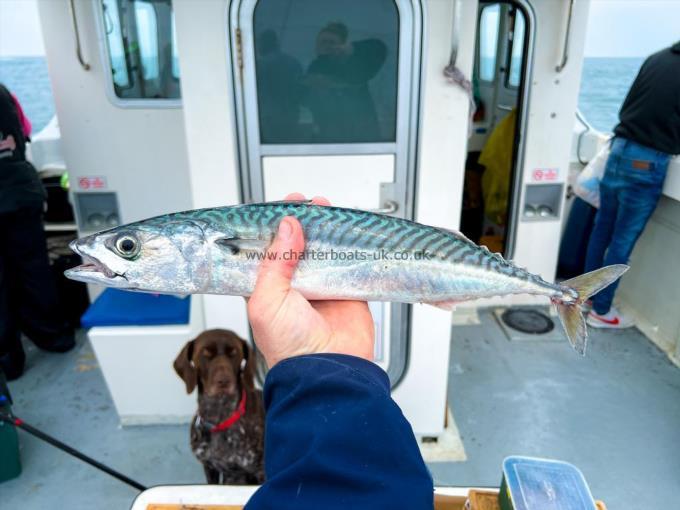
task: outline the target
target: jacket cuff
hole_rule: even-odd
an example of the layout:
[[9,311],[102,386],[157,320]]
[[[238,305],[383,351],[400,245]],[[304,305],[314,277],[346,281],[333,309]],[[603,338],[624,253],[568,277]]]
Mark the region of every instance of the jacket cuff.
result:
[[313,384],[315,379],[321,382],[331,373],[337,374],[345,372],[347,377],[358,377],[364,379],[374,390],[387,396],[390,396],[390,381],[385,371],[376,364],[365,359],[354,356],[342,354],[327,353],[325,354],[311,354],[297,356],[285,359],[279,362],[270,369],[265,379],[264,390],[265,396],[272,385],[286,382],[303,377]]

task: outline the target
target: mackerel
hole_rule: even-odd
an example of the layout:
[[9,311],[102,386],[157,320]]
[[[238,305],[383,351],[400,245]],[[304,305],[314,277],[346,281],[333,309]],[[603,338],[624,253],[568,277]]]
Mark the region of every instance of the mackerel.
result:
[[589,297],[616,280],[629,268],[625,265],[609,266],[561,283],[550,283],[468,239],[460,233],[371,212],[337,207],[315,205],[308,202],[272,202],[197,210],[168,214],[118,227],[85,237],[73,242],[70,247],[83,258],[84,265],[65,271],[68,278],[129,290],[176,294],[222,294],[248,296],[253,292],[259,266],[264,258],[273,254],[266,252],[283,217],[292,216],[300,220],[305,236],[305,252],[280,255],[300,259],[291,285],[308,299],[317,300],[343,299],[429,304],[450,310],[456,303],[486,297],[526,294],[545,296],[554,303],[571,345],[581,354],[585,354],[587,331],[580,307]]

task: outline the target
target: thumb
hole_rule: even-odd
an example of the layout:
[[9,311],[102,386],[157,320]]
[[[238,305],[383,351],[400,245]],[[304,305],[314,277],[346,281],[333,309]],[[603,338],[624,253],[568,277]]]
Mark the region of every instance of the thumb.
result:
[[294,217],[286,217],[281,220],[276,237],[268,250],[260,267],[254,291],[253,298],[258,296],[276,311],[285,298],[291,286],[291,280],[297,266],[299,257],[304,249],[304,235],[300,223]]

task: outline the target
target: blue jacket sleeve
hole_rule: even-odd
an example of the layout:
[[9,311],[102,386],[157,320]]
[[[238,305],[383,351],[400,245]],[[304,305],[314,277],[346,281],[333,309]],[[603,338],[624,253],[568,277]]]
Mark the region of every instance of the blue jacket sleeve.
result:
[[330,354],[296,356],[273,366],[265,381],[264,398],[266,408],[265,451],[266,481],[246,505],[247,510],[272,509],[389,509],[402,508],[433,509],[433,482],[420,453],[412,430],[396,403],[391,399],[389,381],[384,371],[374,364],[353,356]]

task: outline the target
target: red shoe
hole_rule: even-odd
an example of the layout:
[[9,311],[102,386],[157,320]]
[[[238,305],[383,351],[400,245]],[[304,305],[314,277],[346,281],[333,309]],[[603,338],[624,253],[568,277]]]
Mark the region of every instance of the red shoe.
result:
[[586,320],[587,324],[595,328],[612,329],[624,329],[632,327],[634,324],[632,320],[619,312],[617,309],[612,306],[606,314],[601,315],[592,310],[589,313]]

